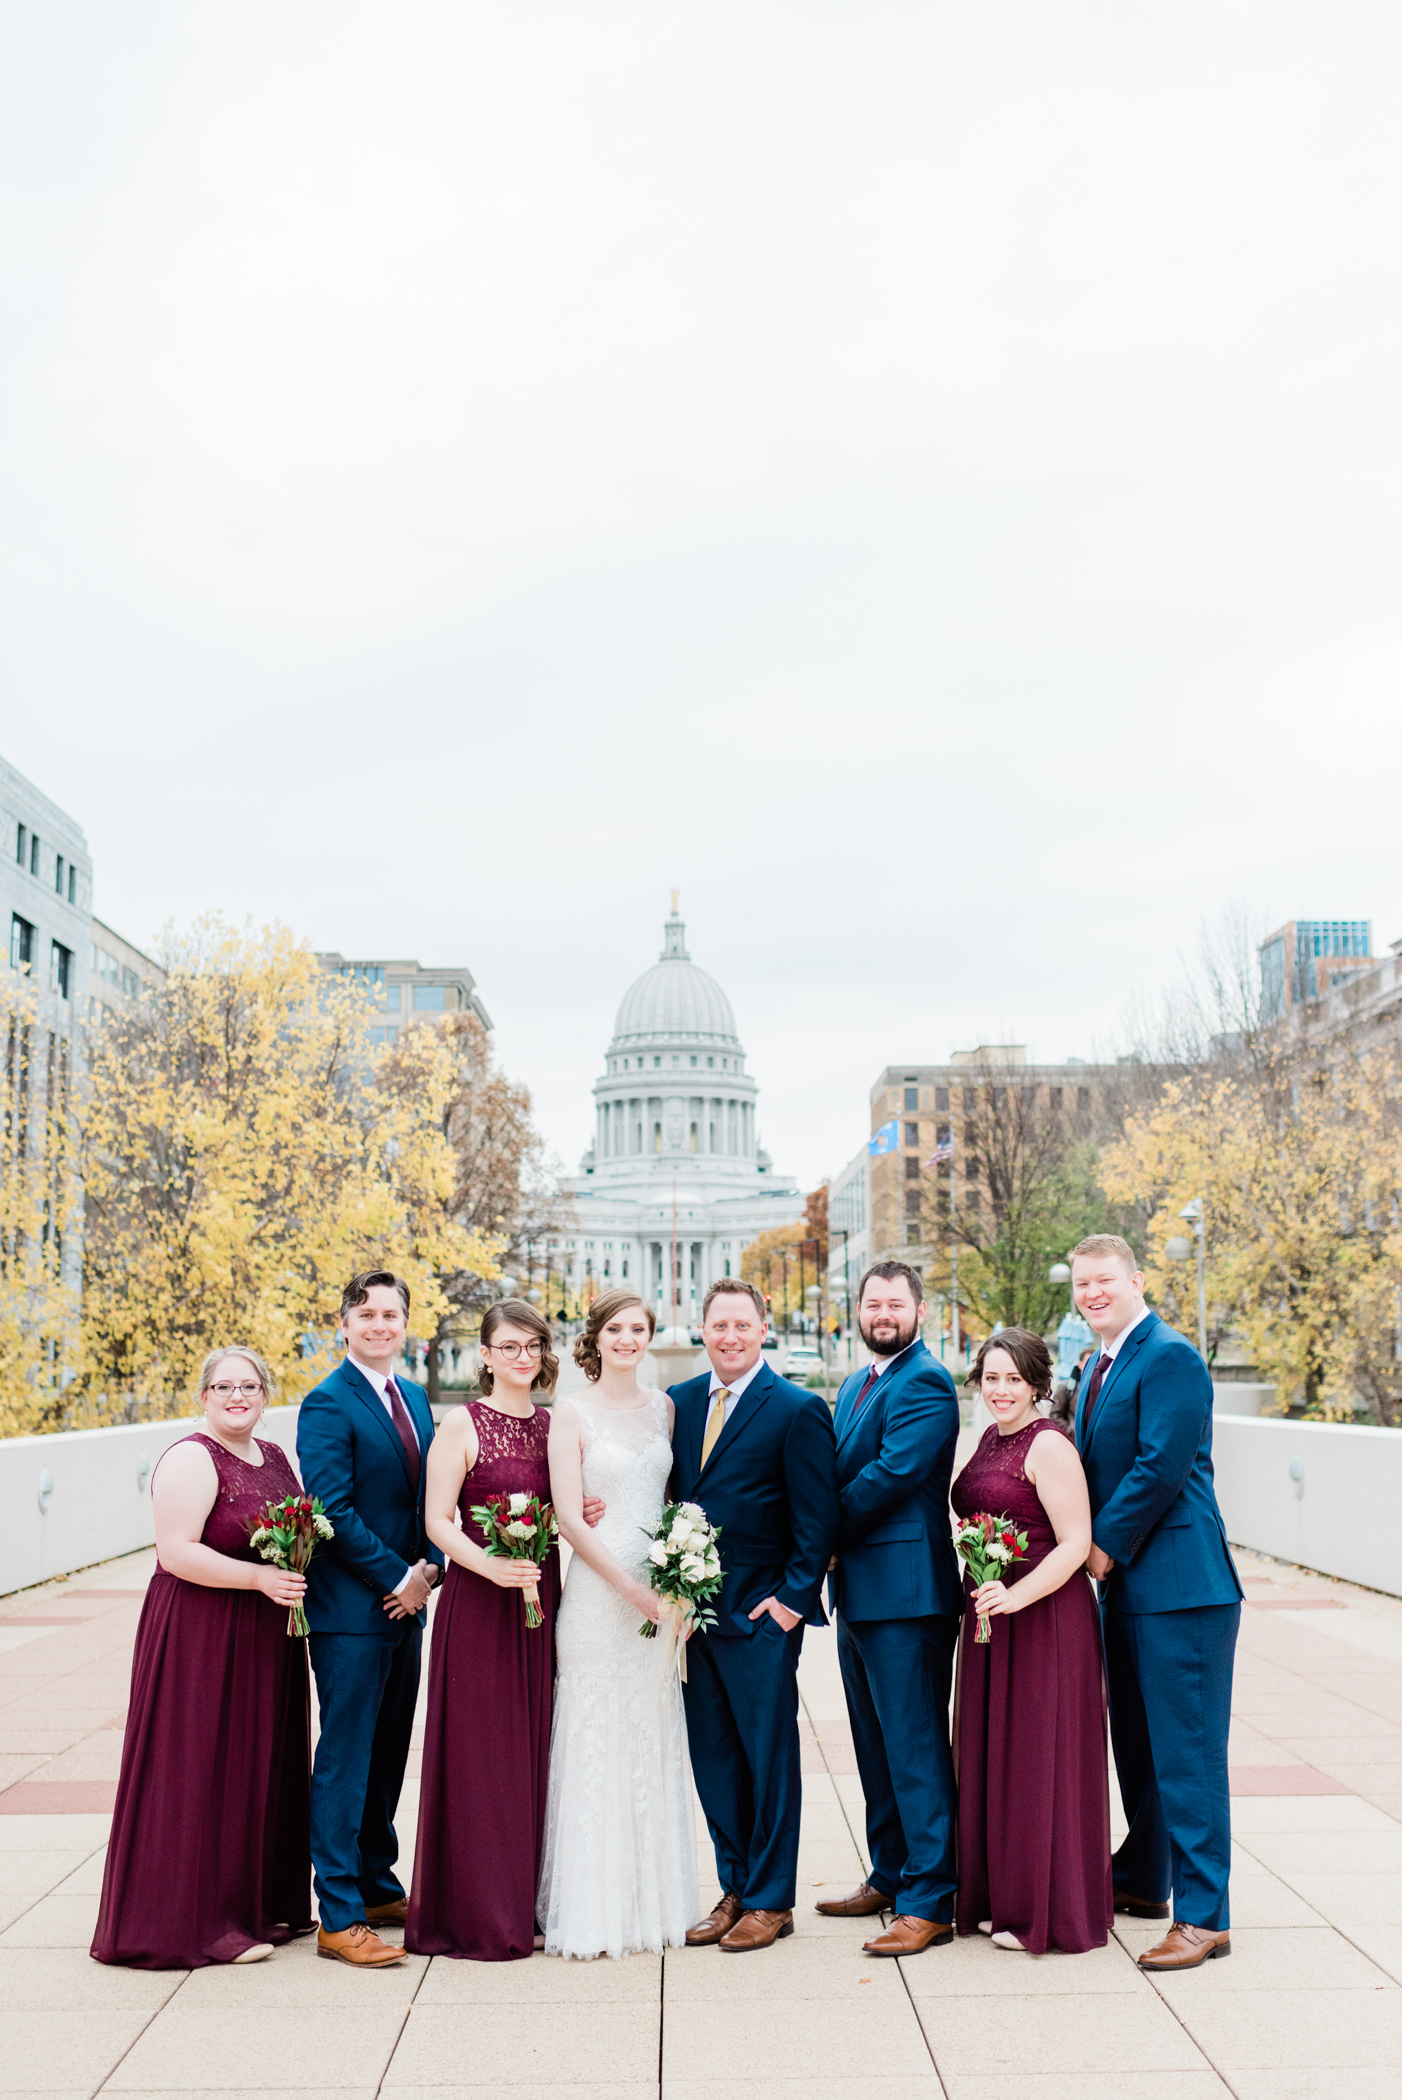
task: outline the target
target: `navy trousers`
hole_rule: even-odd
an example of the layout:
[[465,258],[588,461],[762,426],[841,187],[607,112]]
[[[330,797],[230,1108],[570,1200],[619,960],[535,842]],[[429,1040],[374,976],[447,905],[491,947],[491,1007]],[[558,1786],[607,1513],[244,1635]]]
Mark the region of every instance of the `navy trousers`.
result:
[[786,1635],[767,1613],[750,1639],[696,1635],[687,1646],[688,1677],[684,1693],[693,1774],[713,1842],[722,1891],[738,1896],[746,1909],[792,1910],[795,1899],[801,1801],[797,1669],[803,1635],[802,1624]]
[[949,1734],[949,1700],[960,1619],[951,1613],[892,1620],[850,1621],[837,1615],[838,1654],[866,1807],[866,1831],[873,1885],[891,1898],[898,1913],[943,1923],[953,1921],[956,1883],[956,1784]]
[[1234,1654],[1240,1615],[1239,1603],[1144,1614],[1124,1614],[1108,1603],[1103,1611],[1112,1744],[1129,1834],[1112,1860],[1115,1887],[1153,1901],[1173,1900],[1175,1920],[1210,1930],[1225,1930],[1229,1923],[1230,1820],[1228,1774],[1228,1739]]
[[405,1892],[393,1869],[399,1853],[394,1821],[407,1761],[420,1672],[422,1630],[412,1618],[390,1639],[312,1632],[308,1641],[320,1708],[320,1732],[312,1775],[310,1840],[321,1927],[332,1933],[364,1920],[367,1908],[399,1900]]

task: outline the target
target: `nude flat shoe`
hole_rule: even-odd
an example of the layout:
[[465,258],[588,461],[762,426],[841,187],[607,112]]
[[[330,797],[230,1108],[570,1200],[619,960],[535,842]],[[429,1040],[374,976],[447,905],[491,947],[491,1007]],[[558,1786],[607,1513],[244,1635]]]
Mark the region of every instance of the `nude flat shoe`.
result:
[[980,1934],[991,1937],[993,1932],[993,1928],[991,1920],[979,1921],[977,1929]]
[[1008,1951],[1027,1951],[1022,1943],[1013,1933],[1006,1931],[991,1932],[992,1945]]
[[247,1965],[259,1962],[271,1956],[275,1951],[273,1943],[257,1943],[245,1949],[241,1954],[234,1958],[232,1965]]

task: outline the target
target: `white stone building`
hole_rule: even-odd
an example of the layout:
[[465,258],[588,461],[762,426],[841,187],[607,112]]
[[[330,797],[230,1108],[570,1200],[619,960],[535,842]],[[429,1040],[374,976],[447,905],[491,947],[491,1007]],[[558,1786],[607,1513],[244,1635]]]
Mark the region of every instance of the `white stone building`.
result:
[[[594,1086],[597,1136],[570,1184],[577,1223],[549,1248],[555,1275],[568,1275],[571,1289],[590,1296],[619,1283],[629,1282],[655,1307],[661,1325],[670,1324],[673,1295],[667,1275],[676,1238],[675,1300],[679,1325],[698,1319],[705,1290],[712,1279],[739,1272],[741,1251],[761,1232],[802,1218],[805,1198],[792,1179],[776,1175],[757,1135],[757,1084],[748,1071],[731,1004],[720,986],[689,958],[675,896],[661,956],[629,989],[621,1002],[603,1073]],[[546,1247],[530,1249],[531,1273],[544,1271]]]

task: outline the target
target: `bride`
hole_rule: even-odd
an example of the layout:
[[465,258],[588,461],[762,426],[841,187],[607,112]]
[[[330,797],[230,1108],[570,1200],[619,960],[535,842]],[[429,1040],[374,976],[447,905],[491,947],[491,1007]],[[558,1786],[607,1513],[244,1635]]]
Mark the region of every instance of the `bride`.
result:
[[[549,1439],[551,1493],[562,1534],[573,1550],[556,1623],[557,1671],[550,1748],[545,1842],[536,1910],[546,1952],[587,1959],[681,1946],[698,1909],[691,1775],[680,1681],[674,1671],[662,1680],[663,1643],[639,1637],[641,1624],[659,1617],[659,1598],[644,1580],[648,1539],[663,1510],[671,1464],[672,1403],[663,1392],[639,1387],[638,1372],[656,1329],[652,1313],[634,1293],[617,1288],[596,1299],[574,1353],[588,1380],[586,1390],[554,1403]],[[602,1498],[607,1512],[593,1531],[582,1520],[584,1495]]]

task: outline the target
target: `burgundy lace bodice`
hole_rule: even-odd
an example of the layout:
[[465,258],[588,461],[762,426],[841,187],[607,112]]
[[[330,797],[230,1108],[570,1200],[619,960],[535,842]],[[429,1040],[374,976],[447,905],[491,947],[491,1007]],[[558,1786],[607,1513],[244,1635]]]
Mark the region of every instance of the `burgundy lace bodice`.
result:
[[277,1444],[254,1439],[265,1463],[259,1468],[240,1459],[208,1435],[198,1432],[184,1441],[198,1441],[211,1456],[218,1478],[218,1494],[201,1533],[201,1543],[233,1559],[258,1561],[262,1558],[249,1546],[249,1533],[267,1503],[302,1491],[288,1458]]
[[952,1507],[962,1519],[984,1512],[1014,1518],[1017,1529],[1027,1532],[1027,1555],[1009,1579],[1038,1563],[1056,1544],[1055,1534],[1035,1488],[1024,1469],[1024,1460],[1033,1440],[1040,1434],[1065,1434],[1058,1425],[1040,1416],[1019,1431],[1002,1438],[995,1423],[984,1434],[966,1466],[956,1475],[951,1492]]
[[544,1503],[551,1499],[548,1458],[549,1410],[536,1406],[528,1419],[507,1415],[478,1400],[466,1402],[478,1439],[478,1461],[465,1478],[459,1504],[465,1532],[480,1543],[484,1534],[469,1514],[472,1504],[480,1505],[488,1495],[501,1492],[535,1494]]

